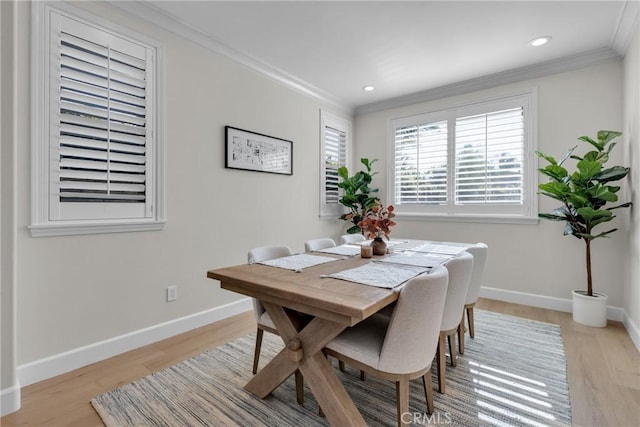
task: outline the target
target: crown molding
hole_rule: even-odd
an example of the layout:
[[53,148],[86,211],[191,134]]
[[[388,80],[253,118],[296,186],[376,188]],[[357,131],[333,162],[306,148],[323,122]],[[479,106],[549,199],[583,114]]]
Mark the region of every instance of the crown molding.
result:
[[611,48],[618,54],[622,56],[625,55],[635,31],[638,31],[638,26],[640,5],[640,1],[636,0],[627,0],[618,22],[617,28],[611,43]]
[[620,59],[620,55],[609,48],[603,48],[555,60],[519,68],[450,84],[434,88],[357,107],[355,111],[355,116],[440,99],[504,85],[581,68],[588,66]]
[[337,97],[286,72],[239,50],[235,49],[220,41],[210,36],[154,6],[145,2],[131,1],[107,0],[110,4],[136,17],[193,42],[209,50],[225,57],[301,93],[317,100],[343,113],[353,114],[355,106],[346,103]]

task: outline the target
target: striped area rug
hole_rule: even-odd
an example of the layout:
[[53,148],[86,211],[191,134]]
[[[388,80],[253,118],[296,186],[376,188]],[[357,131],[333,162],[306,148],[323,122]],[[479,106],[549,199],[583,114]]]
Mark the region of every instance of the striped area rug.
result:
[[[476,339],[466,339],[466,353],[459,357],[457,368],[447,367],[447,394],[434,393],[435,413],[427,416],[421,380],[414,380],[411,386],[410,415],[413,425],[487,426],[571,426],[571,414],[566,375],[566,362],[559,326],[484,311],[476,310]],[[194,426],[327,426],[327,419],[319,417],[317,404],[309,389],[305,386],[304,405],[296,404],[294,380],[290,378],[265,400],[258,399],[242,388],[252,376],[251,369],[255,336],[251,334],[94,398],[91,403],[107,427],[140,426],[189,427]],[[335,370],[369,426],[392,426],[396,424],[395,384],[369,376],[361,382],[357,371],[348,367],[345,373]],[[262,366],[284,346],[279,337],[265,332],[261,358]]]

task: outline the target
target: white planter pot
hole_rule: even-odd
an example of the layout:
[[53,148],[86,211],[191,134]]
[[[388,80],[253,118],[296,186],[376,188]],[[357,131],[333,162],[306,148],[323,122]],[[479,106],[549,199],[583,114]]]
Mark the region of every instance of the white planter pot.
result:
[[593,293],[593,296],[587,296],[585,291],[577,290],[572,290],[573,304],[573,320],[578,323],[589,326],[598,327],[607,327],[607,318],[608,296],[604,294]]

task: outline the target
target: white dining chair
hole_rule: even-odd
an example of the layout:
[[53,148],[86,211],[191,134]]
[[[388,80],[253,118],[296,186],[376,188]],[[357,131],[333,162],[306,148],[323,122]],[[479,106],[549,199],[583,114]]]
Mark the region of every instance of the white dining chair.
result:
[[[253,307],[257,325],[256,339],[252,372],[256,375],[258,366],[264,331],[279,335],[274,323],[262,304],[259,300],[252,298]],[[248,253],[248,263],[253,264],[258,262],[292,255],[292,251],[289,247],[282,245],[271,245],[269,246],[264,246],[251,249]],[[296,393],[298,403],[303,404],[303,384],[302,375],[297,370],[295,375],[296,383]]]
[[447,290],[448,273],[446,268],[439,266],[432,269],[430,273],[417,276],[409,281],[403,286],[391,317],[374,315],[345,330],[325,347],[326,354],[381,378],[395,381],[397,400],[397,425],[408,425],[407,416],[403,417],[409,410],[409,381],[422,377],[427,404],[427,413],[433,413],[433,393],[431,379],[431,366],[436,350]]
[[351,244],[358,243],[362,242],[366,240],[364,236],[361,234],[345,234],[340,237],[340,240],[341,244]]
[[328,248],[337,246],[334,240],[330,238],[316,238],[318,239],[313,239],[305,241],[305,251],[308,252],[317,251]]
[[465,313],[467,320],[470,337],[474,339],[474,307],[478,299],[484,273],[488,251],[488,246],[484,243],[477,243],[476,245],[469,248],[465,251],[472,255],[474,259],[473,268],[469,288],[467,293],[463,310],[461,324],[458,333],[458,345],[460,354],[464,354],[465,326]]
[[440,393],[445,393],[446,350],[445,345],[445,338],[447,338],[449,349],[451,364],[454,368],[457,364],[457,354],[455,346],[455,339],[451,339],[457,332],[462,319],[461,315],[463,308],[471,277],[473,266],[473,256],[466,252],[462,253],[446,262],[444,265],[448,271],[449,275],[449,283],[440,330],[438,343],[437,360],[438,388]]

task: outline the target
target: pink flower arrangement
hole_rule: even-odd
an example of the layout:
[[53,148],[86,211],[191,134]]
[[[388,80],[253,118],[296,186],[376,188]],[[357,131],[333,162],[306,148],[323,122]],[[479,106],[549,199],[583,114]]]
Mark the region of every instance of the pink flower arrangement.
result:
[[366,238],[379,238],[386,237],[388,241],[391,230],[390,228],[397,224],[391,219],[395,217],[394,211],[394,207],[390,205],[386,207],[382,205],[376,205],[366,211],[363,219],[358,224]]

